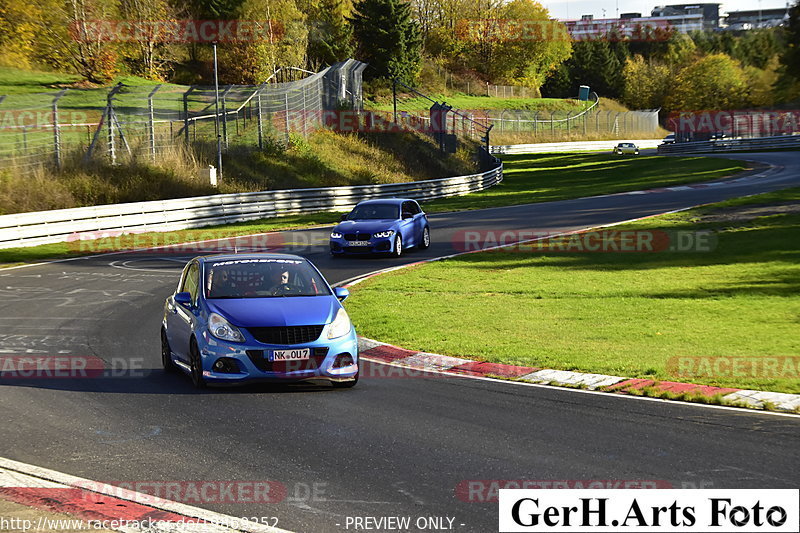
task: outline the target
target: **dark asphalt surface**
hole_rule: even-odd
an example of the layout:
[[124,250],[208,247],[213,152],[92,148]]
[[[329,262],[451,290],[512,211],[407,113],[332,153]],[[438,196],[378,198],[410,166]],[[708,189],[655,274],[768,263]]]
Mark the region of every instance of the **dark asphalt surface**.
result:
[[[128,254],[96,257],[0,272],[0,289],[4,311],[0,317],[0,355],[91,355],[101,358],[120,375],[81,380],[0,380],[0,456],[100,481],[110,482],[207,480],[276,481],[286,485],[289,497],[279,504],[185,502],[235,516],[278,517],[278,527],[301,532],[343,532],[349,516],[450,517],[457,532],[497,531],[497,504],[463,501],[455,487],[468,480],[651,480],[689,488],[795,488],[800,486],[800,419],[545,388],[439,376],[415,379],[364,378],[352,391],[307,386],[193,390],[187,378],[161,372],[158,332],[164,298],[173,290],[187,254]],[[433,244],[428,251],[413,251],[401,259],[330,259],[325,250],[325,229],[290,233],[288,240],[321,244],[287,249],[310,257],[332,283],[384,267],[453,253],[452,237],[464,229],[560,231],[614,222],[724,199],[800,185],[800,159],[794,152],[739,156],[782,165],[766,176],[715,187],[634,195],[621,195],[431,216]]]

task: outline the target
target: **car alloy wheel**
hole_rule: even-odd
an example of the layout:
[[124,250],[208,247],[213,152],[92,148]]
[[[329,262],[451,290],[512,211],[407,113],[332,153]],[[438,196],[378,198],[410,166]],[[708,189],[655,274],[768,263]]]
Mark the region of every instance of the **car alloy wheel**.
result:
[[423,231],[421,242],[419,247],[422,249],[427,249],[430,245],[430,232],[428,227],[426,226]]
[[163,369],[167,372],[175,372],[177,368],[171,356],[171,349],[167,338],[166,333],[162,327],[161,332],[161,347],[162,365]]
[[394,254],[397,258],[401,256],[403,252],[402,245],[402,240],[400,235],[395,236],[394,250]]
[[205,388],[206,384],[202,374],[202,363],[200,354],[195,340],[193,338],[190,344],[190,359],[191,379],[194,386],[199,389]]

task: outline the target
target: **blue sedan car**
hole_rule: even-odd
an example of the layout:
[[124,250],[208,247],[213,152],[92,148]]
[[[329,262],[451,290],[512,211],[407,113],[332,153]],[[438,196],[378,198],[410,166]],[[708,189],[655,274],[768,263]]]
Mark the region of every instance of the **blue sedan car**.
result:
[[389,254],[400,257],[405,249],[416,246],[422,250],[430,246],[430,229],[427,217],[416,201],[409,199],[381,199],[363,201],[356,205],[350,213],[342,217],[342,221],[332,230],[330,237],[330,249],[333,256],[349,254],[371,254],[376,253]]
[[181,370],[190,376],[195,386],[202,389],[207,383],[234,384],[249,381],[327,381],[338,387],[352,387],[357,383],[359,372],[356,333],[341,302],[350,294],[343,288],[332,289],[317,269],[307,260],[298,256],[282,254],[250,254],[196,257],[187,263],[175,292],[165,302],[161,333],[163,367],[168,371]]

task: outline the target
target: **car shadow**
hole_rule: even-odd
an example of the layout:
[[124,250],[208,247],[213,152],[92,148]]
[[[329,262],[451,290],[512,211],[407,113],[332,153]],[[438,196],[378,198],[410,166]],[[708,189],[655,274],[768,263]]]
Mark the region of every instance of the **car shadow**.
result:
[[60,391],[120,394],[175,394],[194,395],[223,394],[274,394],[324,392],[336,390],[333,386],[323,380],[311,383],[288,383],[260,382],[232,385],[210,385],[203,389],[197,389],[191,383],[188,377],[179,373],[167,372],[160,368],[138,369],[134,371],[110,376],[70,378],[0,377],[0,387],[24,387]]

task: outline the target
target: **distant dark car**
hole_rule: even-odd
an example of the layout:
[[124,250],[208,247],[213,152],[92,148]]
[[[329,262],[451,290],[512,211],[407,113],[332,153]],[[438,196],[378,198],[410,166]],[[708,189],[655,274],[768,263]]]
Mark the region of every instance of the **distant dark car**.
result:
[[710,140],[714,141],[718,140],[722,140],[727,138],[726,134],[722,132],[716,132],[711,135]]
[[662,140],[662,144],[674,144],[676,141],[675,134],[669,134]]

